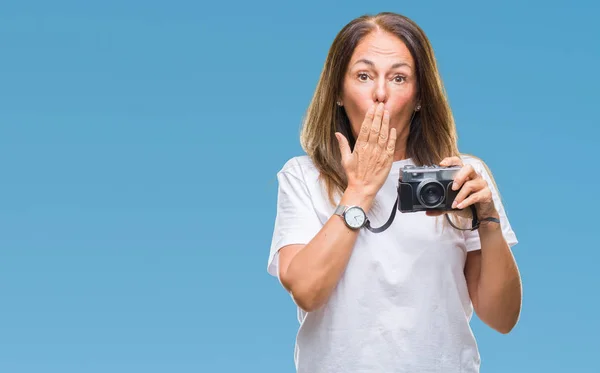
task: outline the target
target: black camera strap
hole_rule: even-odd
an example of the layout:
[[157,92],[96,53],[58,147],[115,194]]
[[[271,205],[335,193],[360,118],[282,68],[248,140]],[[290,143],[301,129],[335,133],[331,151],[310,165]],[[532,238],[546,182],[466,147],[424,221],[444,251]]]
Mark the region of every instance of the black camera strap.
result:
[[[399,199],[398,195],[394,204],[389,218],[387,222],[380,227],[376,228],[372,227],[369,220],[366,221],[365,226],[368,230],[374,233],[379,233],[385,231],[390,226],[394,219],[398,205]],[[450,225],[456,229],[464,231],[467,230],[473,231],[478,229],[481,223],[477,216],[476,206],[470,204],[470,208],[472,212],[472,224],[471,228],[461,228],[456,226],[450,219],[449,214],[445,214],[446,218]],[[482,221],[487,221],[494,222],[499,224],[500,220],[496,218],[492,217],[487,217],[482,219]]]
[[380,227],[379,228],[375,228],[371,227],[370,222],[367,218],[367,220],[365,224],[365,227],[370,231],[374,233],[379,233],[384,231],[390,226],[393,221],[394,220],[398,204],[398,200],[399,198],[398,196],[393,206],[390,217],[386,223]]

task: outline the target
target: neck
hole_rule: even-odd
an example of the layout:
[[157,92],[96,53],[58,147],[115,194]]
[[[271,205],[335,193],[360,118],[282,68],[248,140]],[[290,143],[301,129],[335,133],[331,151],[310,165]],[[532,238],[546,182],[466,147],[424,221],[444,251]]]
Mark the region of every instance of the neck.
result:
[[408,158],[406,148],[407,150],[407,142],[409,130],[406,126],[399,134],[398,132],[395,148],[393,159],[393,162],[403,160]]

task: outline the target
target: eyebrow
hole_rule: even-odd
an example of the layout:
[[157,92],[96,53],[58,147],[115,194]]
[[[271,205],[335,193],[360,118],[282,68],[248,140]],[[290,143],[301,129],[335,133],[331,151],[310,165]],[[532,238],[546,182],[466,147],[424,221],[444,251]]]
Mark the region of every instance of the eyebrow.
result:
[[[374,63],[372,61],[365,59],[360,59],[353,64],[355,65],[359,63],[364,63],[370,66],[374,67]],[[412,69],[412,68],[408,63],[402,62],[398,62],[400,63],[396,63],[390,67],[393,69],[404,66],[406,66]]]

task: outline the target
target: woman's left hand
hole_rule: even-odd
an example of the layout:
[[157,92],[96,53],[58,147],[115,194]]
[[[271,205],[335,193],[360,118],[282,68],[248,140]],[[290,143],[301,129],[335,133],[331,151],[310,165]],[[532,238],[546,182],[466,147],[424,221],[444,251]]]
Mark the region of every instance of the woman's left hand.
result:
[[[461,168],[454,177],[452,189],[457,190],[462,187],[455,199],[452,207],[460,209],[460,211],[456,211],[459,216],[471,218],[472,214],[469,206],[474,204],[479,218],[498,215],[493,202],[491,191],[487,182],[470,164],[464,165],[462,161],[459,157],[449,157],[444,159],[440,162],[440,166],[460,166]],[[433,216],[437,216],[453,211],[427,211],[426,215]]]

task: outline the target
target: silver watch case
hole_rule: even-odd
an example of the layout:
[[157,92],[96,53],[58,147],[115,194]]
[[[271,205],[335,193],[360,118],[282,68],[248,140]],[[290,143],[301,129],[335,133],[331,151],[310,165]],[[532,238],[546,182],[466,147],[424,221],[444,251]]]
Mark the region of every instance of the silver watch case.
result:
[[367,219],[366,214],[360,206],[356,206],[352,205],[350,206],[338,205],[334,213],[334,214],[342,217],[347,227],[351,229],[356,230],[362,228],[367,223]]

